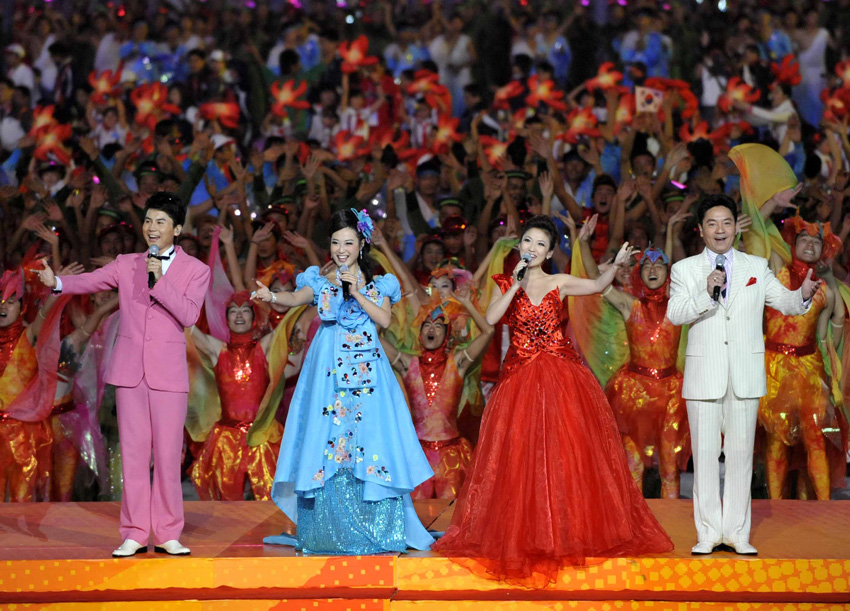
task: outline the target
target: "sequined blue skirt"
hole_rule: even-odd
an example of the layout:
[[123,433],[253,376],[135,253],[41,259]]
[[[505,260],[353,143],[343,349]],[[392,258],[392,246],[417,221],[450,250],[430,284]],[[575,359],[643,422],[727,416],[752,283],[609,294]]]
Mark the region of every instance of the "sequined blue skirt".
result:
[[298,515],[296,550],[308,553],[335,555],[363,555],[393,552],[402,552],[406,551],[404,510],[401,496],[378,501],[363,501],[363,482],[355,478],[350,469],[342,469],[333,477],[312,497],[299,497],[297,501]]

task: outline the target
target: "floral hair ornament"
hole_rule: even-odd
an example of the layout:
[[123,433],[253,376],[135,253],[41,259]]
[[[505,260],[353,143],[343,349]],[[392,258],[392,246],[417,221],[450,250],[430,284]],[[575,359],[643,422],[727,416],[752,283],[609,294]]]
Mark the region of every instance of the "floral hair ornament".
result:
[[663,251],[653,246],[650,246],[645,249],[639,261],[639,266],[642,266],[643,263],[647,258],[651,264],[655,264],[660,259],[665,265],[669,265],[669,258]]
[[357,225],[356,227],[357,231],[363,235],[367,243],[371,243],[372,234],[374,230],[374,224],[366,209],[358,212],[355,208],[351,208],[351,211],[357,216]]

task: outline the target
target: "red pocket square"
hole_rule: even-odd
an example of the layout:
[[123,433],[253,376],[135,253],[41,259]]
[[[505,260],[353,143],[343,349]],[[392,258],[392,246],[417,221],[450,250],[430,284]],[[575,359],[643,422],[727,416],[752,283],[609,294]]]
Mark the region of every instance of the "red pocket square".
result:
[[747,287],[752,285],[756,284],[757,280],[755,277],[751,277],[748,281],[746,285]]

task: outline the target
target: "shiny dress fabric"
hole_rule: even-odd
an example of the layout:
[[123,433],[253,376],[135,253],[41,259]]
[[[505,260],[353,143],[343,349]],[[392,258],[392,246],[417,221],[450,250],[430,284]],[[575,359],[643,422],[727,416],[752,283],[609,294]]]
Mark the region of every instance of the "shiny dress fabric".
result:
[[[667,552],[674,545],[654,518],[629,473],[616,422],[600,386],[560,331],[561,300],[556,289],[547,294],[540,305],[534,306],[521,288],[506,314],[513,335],[501,378],[485,410],[479,442],[448,531],[433,548],[481,575],[531,587],[546,587],[564,566],[585,564],[587,558],[622,556]],[[493,276],[503,293],[511,284],[512,278],[501,275]]]
[[[417,438],[406,400],[379,342],[375,324],[354,299],[343,300],[342,290],[320,275],[317,267],[311,267],[296,278],[297,289],[310,285],[322,322],[306,355],[287,418],[271,498],[297,526],[296,538],[284,535],[264,539],[267,544],[293,544],[300,550],[324,554],[367,554],[385,551],[402,551],[406,547],[426,550],[434,541],[417,518],[409,493],[433,474]],[[359,291],[378,306],[388,297],[393,304],[400,299],[400,287],[394,275],[379,276]],[[387,521],[384,529],[371,521]],[[402,545],[396,533],[403,532]]]
[[[803,461],[817,497],[822,500],[829,500],[831,488],[842,487],[844,482],[845,452],[846,424],[831,403],[824,361],[816,341],[818,318],[827,304],[826,287],[822,285],[814,297],[811,308],[802,316],[786,316],[771,308],[765,308],[767,394],[761,398],[759,406],[759,422],[767,434],[767,455],[768,487],[771,498],[787,498],[787,473],[791,467],[789,449],[801,445],[806,457]],[[776,276],[786,288],[794,285],[787,265]]]
[[249,446],[247,442],[248,432],[257,415],[258,410],[270,381],[267,361],[260,343],[249,334],[232,334],[230,342],[222,349],[214,369],[222,410],[222,417],[209,434],[197,459],[192,467],[191,477],[201,500],[243,500],[246,477],[256,500],[269,500],[282,434],[282,425],[273,421],[268,441],[258,446]]
[[686,403],[682,396],[683,375],[676,368],[681,329],[671,324],[665,315],[666,299],[657,304],[644,299],[635,299],[629,318],[625,324],[629,342],[630,360],[607,382],[606,393],[622,435],[631,470],[637,482],[641,482],[644,467],[651,467],[657,461],[662,481],[662,497],[667,498],[679,498],[679,470],[686,470],[690,452],[690,439]]
[[13,402],[27,387],[38,372],[38,367],[35,349],[29,344],[20,318],[15,324],[0,331],[0,503],[8,493],[10,501],[29,502],[48,499],[53,432],[48,421],[25,422],[12,418],[6,414],[5,407]]

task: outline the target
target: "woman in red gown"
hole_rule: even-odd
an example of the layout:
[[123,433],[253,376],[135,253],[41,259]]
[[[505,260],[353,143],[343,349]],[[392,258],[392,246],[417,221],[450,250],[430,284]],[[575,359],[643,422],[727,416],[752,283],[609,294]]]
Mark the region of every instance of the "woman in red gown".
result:
[[[503,294],[495,293],[485,316],[491,325],[506,316],[511,332],[511,343],[500,379],[485,409],[479,442],[449,528],[433,548],[481,575],[533,587],[544,587],[554,581],[560,567],[583,564],[588,557],[627,556],[670,551],[674,545],[653,516],[631,477],[613,413],[599,384],[560,330],[561,302],[566,295],[587,295],[603,290],[612,282],[618,266],[626,264],[634,251],[624,244],[611,268],[594,281],[563,274],[547,275],[539,266],[551,256],[558,232],[549,216],[538,216],[527,221],[519,246],[520,254],[531,257],[518,263],[511,276],[493,276]],[[517,282],[518,273],[526,267],[524,277]]]

